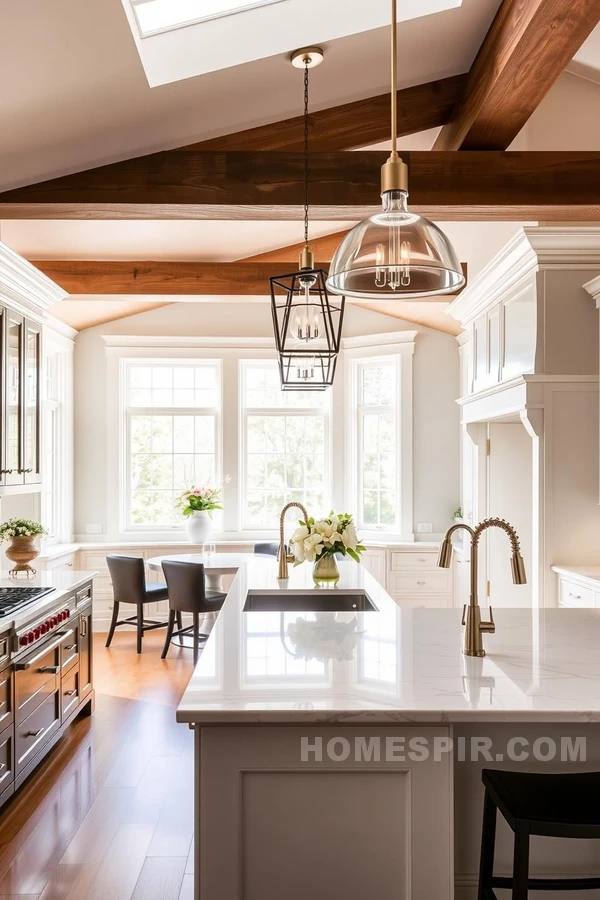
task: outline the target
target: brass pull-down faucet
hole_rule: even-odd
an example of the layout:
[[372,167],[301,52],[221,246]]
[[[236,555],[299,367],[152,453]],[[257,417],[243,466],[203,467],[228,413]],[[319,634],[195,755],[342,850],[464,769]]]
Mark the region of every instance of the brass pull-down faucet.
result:
[[514,527],[504,520],[497,518],[487,518],[474,528],[464,523],[457,523],[447,531],[441,545],[438,562],[438,567],[449,568],[452,560],[452,537],[454,532],[462,528],[469,532],[471,545],[470,576],[470,602],[463,607],[462,623],[465,627],[464,646],[464,654],[468,656],[481,657],[485,655],[482,633],[495,633],[495,627],[491,605],[489,609],[490,621],[482,621],[478,598],[478,550],[481,533],[491,527],[498,527],[506,532],[510,540],[512,552],[511,561],[511,571],[514,584],[527,584],[524,561],[521,552],[519,538]]
[[288,510],[295,507],[300,509],[303,514],[304,522],[308,522],[308,514],[306,508],[298,502],[291,502],[283,507],[280,516],[280,543],[278,555],[279,564],[278,571],[278,579],[283,580],[287,580],[289,576],[288,569],[288,563],[293,562],[295,558],[293,554],[289,554],[286,548],[284,531],[285,517]]

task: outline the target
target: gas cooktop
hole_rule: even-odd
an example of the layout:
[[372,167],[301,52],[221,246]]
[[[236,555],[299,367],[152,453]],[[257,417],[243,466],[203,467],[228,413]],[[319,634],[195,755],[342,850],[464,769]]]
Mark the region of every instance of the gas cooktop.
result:
[[14,587],[4,587],[0,588],[0,617],[6,616],[13,613],[31,603],[52,592],[55,589],[51,587],[36,587],[16,586]]

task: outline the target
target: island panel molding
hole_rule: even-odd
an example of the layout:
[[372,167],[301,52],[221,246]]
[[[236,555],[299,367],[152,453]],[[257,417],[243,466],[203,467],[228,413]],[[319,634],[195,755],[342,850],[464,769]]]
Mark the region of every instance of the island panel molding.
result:
[[[160,152],[0,193],[0,210],[5,218],[159,218],[186,217],[220,219],[302,218],[304,185],[303,156],[299,153],[271,152],[207,152],[182,150]],[[445,220],[577,220],[600,219],[600,203],[590,203],[590,197],[600,196],[600,152],[510,151],[432,152],[412,151],[402,154],[409,167],[412,209],[430,218]],[[378,151],[311,153],[311,211],[315,219],[361,219],[375,211],[372,198],[379,195],[380,166],[385,162],[386,154]]]

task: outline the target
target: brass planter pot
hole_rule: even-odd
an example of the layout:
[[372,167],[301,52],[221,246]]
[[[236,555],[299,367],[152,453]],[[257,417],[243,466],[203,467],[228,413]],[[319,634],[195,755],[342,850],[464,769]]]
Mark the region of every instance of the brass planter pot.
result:
[[9,572],[10,577],[16,577],[23,572],[29,577],[33,577],[36,573],[35,569],[31,567],[30,563],[39,555],[39,551],[35,544],[35,536],[18,536],[12,538],[6,553],[7,558],[16,564]]

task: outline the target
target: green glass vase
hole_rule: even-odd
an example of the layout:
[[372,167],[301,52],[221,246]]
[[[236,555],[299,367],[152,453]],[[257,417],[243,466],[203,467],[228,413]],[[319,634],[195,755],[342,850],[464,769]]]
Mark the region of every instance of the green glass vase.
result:
[[313,568],[313,579],[316,585],[331,586],[337,584],[340,578],[340,574],[335,555],[330,554],[326,554],[315,561]]

